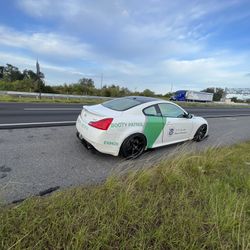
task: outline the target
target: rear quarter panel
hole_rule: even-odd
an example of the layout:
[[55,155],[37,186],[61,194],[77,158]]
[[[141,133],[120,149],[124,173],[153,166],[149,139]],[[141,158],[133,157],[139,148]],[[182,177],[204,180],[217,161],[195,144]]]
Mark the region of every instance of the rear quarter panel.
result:
[[143,130],[145,122],[145,116],[142,114],[136,114],[138,115],[132,114],[127,114],[125,111],[120,117],[114,118],[114,119],[107,132],[109,136],[109,138],[113,141],[120,147],[125,139],[129,136],[136,133],[143,133]]

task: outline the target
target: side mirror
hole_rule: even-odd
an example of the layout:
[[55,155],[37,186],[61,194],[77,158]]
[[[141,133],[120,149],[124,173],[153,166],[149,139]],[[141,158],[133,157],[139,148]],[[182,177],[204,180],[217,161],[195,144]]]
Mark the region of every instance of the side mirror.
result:
[[192,114],[188,113],[184,113],[183,116],[185,118],[190,119],[194,116]]

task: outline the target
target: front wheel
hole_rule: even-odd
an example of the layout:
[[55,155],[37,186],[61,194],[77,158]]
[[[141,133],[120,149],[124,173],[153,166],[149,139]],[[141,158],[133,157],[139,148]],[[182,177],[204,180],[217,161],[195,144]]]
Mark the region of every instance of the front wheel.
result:
[[201,125],[194,136],[193,140],[197,142],[202,141],[205,137],[207,130],[207,126],[208,125],[205,124]]
[[124,140],[123,144],[122,144],[120,152],[122,156],[128,159],[134,159],[138,157],[142,154],[146,147],[146,139],[144,135],[138,133],[130,136]]

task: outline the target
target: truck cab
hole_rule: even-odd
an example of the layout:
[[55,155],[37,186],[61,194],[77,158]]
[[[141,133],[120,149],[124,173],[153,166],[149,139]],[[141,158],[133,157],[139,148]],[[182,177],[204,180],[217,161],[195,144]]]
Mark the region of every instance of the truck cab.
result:
[[170,98],[170,100],[175,101],[186,101],[186,90],[178,90],[180,91],[176,91],[174,95]]

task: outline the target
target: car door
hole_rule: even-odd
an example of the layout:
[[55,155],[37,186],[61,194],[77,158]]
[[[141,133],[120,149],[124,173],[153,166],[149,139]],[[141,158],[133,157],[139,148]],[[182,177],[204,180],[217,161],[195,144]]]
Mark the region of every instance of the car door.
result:
[[163,137],[163,133],[165,125],[164,119],[162,116],[158,106],[156,105],[152,105],[143,109],[143,112],[145,116],[145,123],[143,132],[146,137],[147,141],[147,148],[151,148],[156,147],[162,145]]
[[185,112],[180,108],[176,105],[169,103],[162,103],[158,105],[162,115],[166,120],[165,122],[166,124],[164,128],[163,139],[163,144],[168,144],[183,141],[189,139],[192,131],[193,126],[193,122],[192,119],[185,117]]

